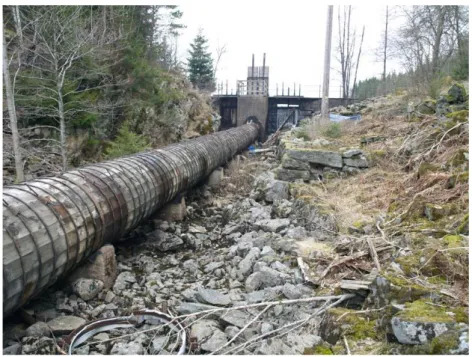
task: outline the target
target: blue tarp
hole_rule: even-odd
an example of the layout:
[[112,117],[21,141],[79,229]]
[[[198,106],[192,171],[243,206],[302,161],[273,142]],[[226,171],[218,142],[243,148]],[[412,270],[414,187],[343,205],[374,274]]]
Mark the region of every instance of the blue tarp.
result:
[[347,120],[361,120],[361,116],[362,115],[358,114],[351,116],[344,116],[330,113],[329,115],[330,121],[335,122],[339,122]]

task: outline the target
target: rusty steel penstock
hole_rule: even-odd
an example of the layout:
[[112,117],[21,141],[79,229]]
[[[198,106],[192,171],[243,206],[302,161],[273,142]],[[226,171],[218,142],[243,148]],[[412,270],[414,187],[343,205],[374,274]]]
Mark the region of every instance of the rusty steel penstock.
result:
[[249,147],[258,136],[258,127],[252,123],[240,127],[204,136],[158,149],[83,167],[65,172],[59,176],[41,178],[3,188],[3,312],[5,317],[74,269],[81,262],[106,243],[113,242],[130,231],[181,192],[193,186],[205,178],[215,169],[224,164],[240,151]]

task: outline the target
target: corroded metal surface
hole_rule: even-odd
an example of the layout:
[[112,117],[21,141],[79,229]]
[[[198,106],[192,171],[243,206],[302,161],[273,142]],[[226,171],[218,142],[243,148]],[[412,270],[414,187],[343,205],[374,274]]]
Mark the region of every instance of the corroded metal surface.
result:
[[258,128],[254,123],[150,151],[65,172],[61,176],[32,180],[21,184],[3,187],[3,311],[5,317],[59,279],[66,276],[82,261],[104,244],[112,242],[127,233],[182,191],[191,187],[206,177],[216,168],[250,145],[258,136]]

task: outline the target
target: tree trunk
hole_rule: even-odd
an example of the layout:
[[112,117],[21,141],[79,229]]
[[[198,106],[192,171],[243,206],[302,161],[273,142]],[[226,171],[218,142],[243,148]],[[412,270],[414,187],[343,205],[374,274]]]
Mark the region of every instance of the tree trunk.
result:
[[60,120],[60,144],[63,171],[67,170],[67,156],[66,135],[66,125],[65,120],[63,100],[62,93],[62,86],[58,84],[58,112]]
[[439,56],[440,52],[441,40],[444,30],[444,25],[446,13],[447,9],[446,6],[442,6],[439,10],[440,11],[439,16],[437,28],[433,50],[432,65],[432,73],[433,77],[440,71],[439,64],[439,60],[440,60]]
[[363,28],[360,45],[357,59],[356,66],[355,74],[354,79],[351,96],[353,99],[354,95],[354,91],[356,84],[358,68],[361,54],[362,47],[364,35],[365,29],[365,25]]
[[332,29],[333,7],[334,6],[330,5],[328,7],[327,22],[325,44],[324,72],[323,85],[323,94],[321,108],[321,117],[320,124],[324,124],[329,123],[329,90],[330,68],[331,49]]
[[20,149],[20,143],[17,122],[15,103],[13,89],[11,84],[9,72],[8,68],[7,51],[5,36],[5,33],[3,36],[3,70],[5,85],[5,89],[10,121],[12,133],[13,143],[13,147],[15,160],[16,180],[17,183],[24,181],[24,176],[22,160]]
[[12,10],[15,23],[16,32],[19,39],[20,46],[23,46],[23,35],[22,31],[20,15],[19,8],[18,6],[14,6]]
[[387,96],[386,76],[386,67],[387,57],[387,53],[388,25],[388,4],[386,7],[386,15],[385,26],[384,45],[384,49],[383,68],[383,94]]

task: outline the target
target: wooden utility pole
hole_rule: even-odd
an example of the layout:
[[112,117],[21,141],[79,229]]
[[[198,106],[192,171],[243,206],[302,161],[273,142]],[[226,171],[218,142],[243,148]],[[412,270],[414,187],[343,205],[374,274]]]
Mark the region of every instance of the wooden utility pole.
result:
[[330,67],[331,47],[332,29],[333,7],[332,5],[328,5],[327,22],[326,30],[325,47],[324,69],[323,88],[323,92],[321,108],[321,117],[320,124],[329,123],[329,89]]

